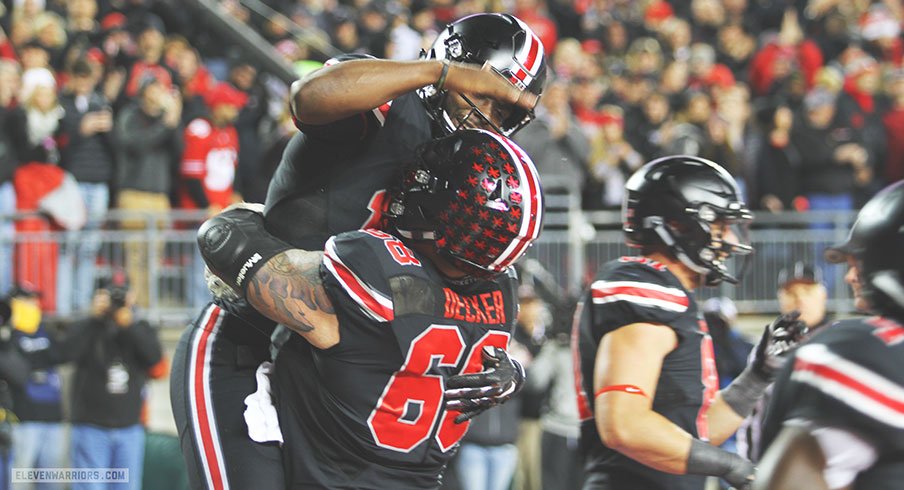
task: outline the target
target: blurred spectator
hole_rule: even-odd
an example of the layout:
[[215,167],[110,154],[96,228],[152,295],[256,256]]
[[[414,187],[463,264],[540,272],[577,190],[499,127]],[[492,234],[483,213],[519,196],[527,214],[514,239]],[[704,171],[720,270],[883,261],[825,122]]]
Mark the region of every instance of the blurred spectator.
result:
[[51,63],[50,52],[41,44],[34,39],[20,46],[19,50],[20,54],[20,61],[22,65],[23,72],[32,69],[38,68],[47,69],[51,69]]
[[[875,166],[885,162],[887,148],[885,131],[882,121],[882,114],[885,110],[877,96],[881,80],[880,68],[874,59],[864,54],[857,54],[854,60],[848,63],[845,68],[846,74],[843,90],[838,99],[837,106],[837,118],[857,132],[859,138],[868,154],[870,162]],[[872,196],[871,192],[857,203],[858,207],[867,201]],[[867,186],[865,182],[858,186],[859,189]]]
[[719,27],[725,23],[725,10],[721,1],[717,0],[691,0],[691,22],[694,27],[694,33],[693,38],[699,42],[711,46],[716,45],[716,33]]
[[172,53],[172,59],[166,63],[175,70],[181,90],[183,105],[181,120],[184,124],[196,118],[206,117],[210,111],[204,100],[205,95],[213,88],[216,81],[213,76],[202,63],[200,55],[194,48],[186,45],[183,49],[179,49]]
[[16,212],[16,197],[13,182],[13,175],[23,153],[27,142],[25,115],[21,108],[15,102],[19,87],[20,76],[18,64],[14,60],[2,59],[0,63],[0,215],[8,216],[0,219],[0,295],[11,289],[13,282],[13,250],[12,241],[15,231],[11,215]]
[[796,146],[791,143],[791,131],[794,124],[794,115],[790,108],[783,104],[777,106],[771,105],[761,108],[757,116],[763,132],[763,139],[756,154],[755,166],[757,195],[759,195],[759,208],[773,212],[793,210],[795,201],[803,193],[800,186],[801,172],[801,158]]
[[246,96],[246,103],[242,106],[237,118],[234,123],[238,136],[238,165],[236,179],[244,197],[249,202],[264,202],[263,198],[255,200],[247,195],[247,190],[252,187],[259,171],[260,160],[263,149],[263,145],[271,143],[274,138],[272,134],[265,138],[265,127],[274,124],[269,118],[269,94],[259,79],[257,67],[248,61],[240,60],[234,60],[230,68],[228,82],[235,88]]
[[710,144],[707,129],[707,124],[713,114],[711,97],[704,91],[689,91],[684,94],[682,109],[675,117],[676,123],[669,133],[669,137],[663,144],[666,154],[700,155],[703,149]]
[[[542,428],[540,424],[540,417],[549,396],[548,386],[533,385],[527,380],[523,391],[519,395],[521,402],[520,421],[517,442],[518,462],[513,484],[513,488],[521,490],[543,490],[541,440]],[[538,281],[529,274],[522,275],[528,264],[522,263],[519,268],[519,276],[523,281],[518,289],[519,307],[515,335],[521,345],[525,346],[532,360],[541,350],[552,326],[552,318],[547,303],[541,299],[534,285]],[[530,379],[533,375],[528,372],[526,377]]]
[[[160,215],[153,219],[137,213],[167,213],[170,209],[170,193],[173,189],[173,171],[176,160],[182,152],[183,143],[180,124],[182,105],[179,94],[166,88],[165,84],[150,74],[142,80],[138,88],[138,97],[123,108],[116,116],[114,126],[114,136],[118,149],[117,159],[119,166],[116,176],[116,187],[118,191],[117,208],[131,213],[120,223],[125,230],[141,230],[151,226],[163,226]],[[145,241],[131,241],[126,244],[126,259],[127,269],[135,291],[138,305],[144,307],[148,306],[148,247],[154,246],[159,248],[160,244],[150,244]]]
[[804,115],[800,123],[793,126],[791,140],[801,158],[801,179],[802,190],[808,201],[809,210],[853,210],[853,194],[856,183],[865,184],[871,180],[872,170],[869,164],[868,154],[851,127],[835,122],[835,96],[824,89],[818,88],[808,93],[804,101]]
[[51,12],[43,12],[36,17],[33,24],[34,40],[47,50],[50,58],[50,64],[53,68],[59,70],[62,66],[62,60],[67,38],[64,21],[58,14]]
[[[791,267],[784,268],[779,272],[777,296],[780,313],[785,314],[796,311],[800,312],[800,318],[808,327],[807,337],[811,337],[816,333],[831,324],[831,319],[827,312],[827,290],[822,280],[821,270],[814,265],[796,261]],[[737,433],[737,449],[739,454],[755,462],[761,454],[760,442],[763,420],[771,398],[772,385],[766,391],[751,414],[744,420]]]
[[736,78],[743,80],[748,80],[748,68],[751,60],[756,50],[756,41],[754,37],[744,30],[741,24],[727,24],[720,29],[717,35],[718,39],[717,50],[717,62],[727,67]]
[[20,91],[18,100],[25,112],[27,133],[27,139],[29,147],[42,146],[46,148],[54,148],[51,158],[54,163],[59,160],[55,150],[56,145],[53,138],[63,114],[63,108],[58,104],[56,80],[52,72],[45,68],[33,68],[23,72]]
[[[715,297],[705,301],[702,308],[703,316],[712,339],[714,355],[720,388],[728,386],[747,366],[747,359],[754,346],[736,328],[737,317],[738,311],[733,301],[726,297]],[[721,447],[734,453],[736,449],[735,436],[731,436],[723,442]]]
[[[660,34],[665,46],[665,51],[671,60],[685,62],[689,60],[691,52],[690,48],[692,40],[692,35],[690,25],[686,20],[675,17],[671,17],[661,24]],[[662,4],[665,2],[657,2]]]
[[[138,21],[136,30],[137,58],[129,68],[125,87],[123,92],[123,96],[132,97],[138,95],[140,82],[150,76],[154,77],[168,89],[173,86],[173,78],[171,70],[163,64],[163,51],[165,40],[165,26],[160,18],[152,14],[147,14],[144,18]],[[123,101],[118,105],[122,106]]]
[[691,48],[689,63],[689,77],[687,87],[691,89],[703,90],[715,87],[728,87],[735,83],[734,74],[724,65],[716,63],[716,54],[714,48],[709,45],[701,43],[695,43]]
[[[85,206],[73,176],[51,161],[55,161],[56,147],[40,145],[31,148],[13,174],[17,210],[30,215],[16,221],[16,233],[25,233],[28,239],[17,243],[15,254],[15,273],[16,281],[29,284],[42,291],[41,306],[44,311],[56,311],[56,276],[58,261],[58,242],[40,233],[28,235],[29,232],[47,232],[61,229],[74,230],[84,226],[86,217]],[[53,139],[46,139],[50,144]]]
[[646,161],[663,155],[662,146],[668,137],[671,125],[671,112],[668,99],[660,93],[653,93],[643,101],[642,109],[632,127],[625,134],[632,146],[638,150]]
[[[145,436],[145,429],[140,423],[140,414],[149,370],[162,359],[162,349],[156,333],[146,321],[134,318],[134,293],[130,291],[128,281],[122,271],[114,271],[113,277],[100,282],[94,293],[91,316],[71,325],[67,337],[67,347],[75,365],[72,394],[72,465],[76,468],[129,468],[129,489],[141,489]],[[89,484],[73,484],[73,490],[96,488]]]
[[[20,422],[14,426],[14,468],[58,468],[66,466],[61,388],[61,380],[56,366],[65,361],[63,348],[55,337],[51,336],[42,318],[38,291],[25,283],[21,283],[9,293],[9,304],[11,309],[12,341],[28,365],[28,377],[23,388],[13,391],[14,410]],[[56,489],[63,487],[59,484],[38,483],[36,489]]]
[[823,64],[823,56],[818,46],[812,41],[805,38],[794,9],[788,9],[783,17],[781,28],[775,39],[765,44],[754,56],[750,65],[750,82],[754,93],[759,96],[780,93],[795,74],[802,78],[807,88],[813,87],[815,74]]
[[715,297],[707,300],[703,303],[702,312],[712,338],[717,369],[719,375],[720,387],[725,387],[744,370],[747,364],[747,359],[753,346],[736,328],[738,313],[737,307],[731,299],[726,297]]
[[67,0],[65,5],[66,11],[66,27],[67,41],[69,46],[78,45],[85,47],[99,45],[101,38],[101,27],[96,19],[99,10],[97,0]]
[[[247,100],[246,94],[225,83],[220,83],[206,93],[206,101],[210,109],[210,117],[193,119],[186,127],[184,133],[185,146],[180,169],[180,208],[206,210],[209,217],[217,214],[230,204],[241,201],[241,197],[234,185],[239,153],[239,138],[234,123]],[[194,273],[185,275],[189,304],[199,308],[211,300],[204,278],[204,262],[197,247],[192,246],[192,269]]]
[[901,38],[901,6],[897,8],[898,17],[890,10],[888,5],[881,3],[873,3],[869,8],[860,18],[858,24],[861,38],[865,41],[864,48],[874,57],[882,61],[887,62],[894,66],[900,66],[904,60],[904,42]]
[[599,136],[591,142],[592,148],[589,160],[589,177],[584,185],[582,203],[584,209],[596,209],[615,208],[621,205],[624,189],[624,183],[628,176],[644,163],[644,159],[624,137],[624,119],[623,112],[618,106],[604,106],[602,110],[603,116]]
[[546,342],[533,361],[525,390],[548,392],[547,403],[541,415],[542,433],[540,447],[543,489],[577,490],[583,487],[583,461],[577,443],[580,435],[578,410],[574,390],[574,378],[573,361],[568,334],[563,332]]
[[830,324],[831,320],[827,310],[828,302],[828,294],[823,281],[821,270],[813,265],[798,261],[790,267],[782,269],[778,276],[778,296],[779,309],[782,314],[794,311],[800,312],[800,320],[804,322],[810,330],[810,335],[819,329]]
[[113,116],[109,101],[96,90],[97,80],[86,60],[81,59],[75,62],[69,73],[68,87],[61,97],[61,105],[64,111],[57,138],[61,145],[60,165],[74,176],[87,211],[87,221],[83,230],[89,232],[79,234],[77,239],[70,235],[61,249],[57,285],[57,311],[59,315],[67,316],[73,311],[84,311],[88,309],[95,278],[97,255],[101,245],[100,236],[92,232],[101,226],[109,206],[109,192],[114,170],[114,144],[112,140]]
[[23,390],[28,378],[28,364],[17,348],[12,339],[13,328],[10,324],[11,309],[7,300],[0,301],[0,490],[9,490],[11,485],[13,431],[13,424],[17,419],[13,409],[12,390]]
[[554,176],[576,184],[582,182],[589,155],[590,147],[588,139],[581,130],[568,102],[569,84],[562,80],[554,80],[548,86],[536,111],[537,117],[533,123],[526,126],[516,134],[515,139],[525,150],[536,164],[541,177]]
[[891,108],[883,117],[883,123],[888,147],[884,170],[886,182],[894,182],[904,179],[904,138],[900,137],[904,134],[904,69],[899,68],[893,72],[890,77],[888,91],[891,98]]

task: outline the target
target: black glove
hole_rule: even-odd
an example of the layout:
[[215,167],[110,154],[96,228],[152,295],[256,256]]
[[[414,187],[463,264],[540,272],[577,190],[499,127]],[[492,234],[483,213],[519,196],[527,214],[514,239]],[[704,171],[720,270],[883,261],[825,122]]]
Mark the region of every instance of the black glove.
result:
[[762,336],[756,348],[752,366],[754,371],[768,381],[772,381],[784,362],[788,353],[798,346],[805,336],[808,330],[806,324],[799,320],[800,313],[796,311],[781,315],[765,328]]
[[525,380],[524,370],[519,362],[509,357],[507,352],[502,348],[486,346],[482,353],[484,370],[478,373],[457,375],[449,378],[445,386],[445,408],[449,410],[456,410],[462,412],[455,418],[455,423],[462,423],[496,405],[503,403],[519,392],[522,388]]

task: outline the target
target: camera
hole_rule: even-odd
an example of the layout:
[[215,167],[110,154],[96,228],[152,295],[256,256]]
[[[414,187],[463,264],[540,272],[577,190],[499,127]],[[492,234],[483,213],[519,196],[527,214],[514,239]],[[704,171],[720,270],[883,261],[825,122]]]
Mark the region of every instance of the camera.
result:
[[127,302],[127,296],[130,289],[129,280],[123,271],[116,269],[110,277],[102,278],[97,281],[97,290],[105,290],[109,294],[110,300],[110,312],[113,312],[125,306]]
[[107,289],[109,293],[111,302],[111,310],[116,310],[126,305],[126,296],[129,289],[122,287],[109,287]]

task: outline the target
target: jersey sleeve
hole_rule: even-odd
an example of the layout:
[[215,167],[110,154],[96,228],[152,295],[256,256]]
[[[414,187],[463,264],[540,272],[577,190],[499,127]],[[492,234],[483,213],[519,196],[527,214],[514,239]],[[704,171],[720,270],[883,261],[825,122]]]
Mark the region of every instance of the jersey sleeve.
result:
[[904,452],[904,373],[900,368],[900,360],[904,350],[900,345],[887,345],[879,329],[874,330],[859,324],[863,320],[853,320],[852,323],[840,322],[797,350],[789,375],[789,384],[795,387],[796,393],[785,420],[797,417],[813,420],[821,425],[847,427],[869,436],[883,447]]
[[588,300],[592,302],[593,329],[599,337],[624,326],[636,323],[654,323],[670,325],[670,322],[689,309],[690,300],[685,291],[669,282],[665,272],[641,263],[619,263],[613,267],[606,268],[596,281],[591,284]]
[[326,287],[333,297],[342,303],[349,302],[354,310],[371,320],[382,323],[390,322],[396,317],[385,263],[391,260],[390,253],[384,239],[375,235],[391,236],[384,233],[369,230],[343,233],[327,240],[324,250],[321,272]]
[[[384,125],[393,101],[388,101],[380,106],[364,112],[352,115],[331,123],[318,125],[302,123],[296,116],[294,104],[290,104],[293,121],[299,130],[312,137],[337,142],[344,142],[350,144],[365,140]],[[348,60],[357,58],[347,55],[327,60],[323,66],[328,66]]]
[[203,119],[198,118],[191,121],[186,128],[184,132],[185,145],[182,160],[180,166],[180,172],[182,176],[197,178],[203,178],[206,170],[206,166],[205,162],[209,150],[208,145],[208,140],[212,132],[212,128],[209,122]]

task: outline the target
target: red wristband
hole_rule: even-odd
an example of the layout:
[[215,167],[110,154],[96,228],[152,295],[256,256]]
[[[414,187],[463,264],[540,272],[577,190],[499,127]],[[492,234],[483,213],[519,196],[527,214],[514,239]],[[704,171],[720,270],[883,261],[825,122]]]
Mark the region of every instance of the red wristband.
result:
[[626,393],[640,395],[647,397],[647,394],[640,388],[635,385],[624,384],[622,385],[612,385],[601,388],[595,392],[594,399],[603,394],[607,392],[616,391],[624,392]]

